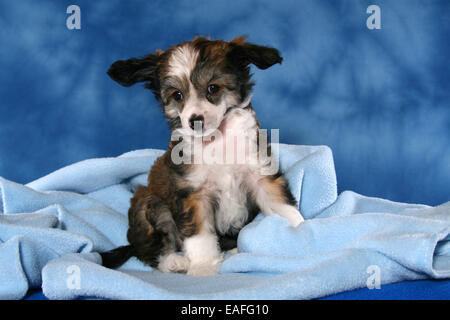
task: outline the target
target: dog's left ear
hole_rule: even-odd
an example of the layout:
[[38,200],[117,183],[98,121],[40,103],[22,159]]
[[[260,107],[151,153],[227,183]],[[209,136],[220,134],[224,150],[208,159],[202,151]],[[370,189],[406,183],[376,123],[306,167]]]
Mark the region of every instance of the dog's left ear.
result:
[[246,38],[245,36],[241,36],[232,40],[229,44],[230,46],[230,50],[227,55],[227,57],[232,63],[241,67],[246,67],[250,64],[254,64],[256,66],[260,69],[266,69],[272,66],[277,63],[281,63],[283,59],[277,49],[270,47],[257,45],[245,42]]
[[156,73],[156,69],[160,54],[150,54],[141,58],[133,58],[126,60],[120,60],[113,63],[110,67],[107,73],[111,78],[122,85],[127,87],[133,85],[138,82],[147,82],[146,87],[150,89],[156,89],[157,84]]

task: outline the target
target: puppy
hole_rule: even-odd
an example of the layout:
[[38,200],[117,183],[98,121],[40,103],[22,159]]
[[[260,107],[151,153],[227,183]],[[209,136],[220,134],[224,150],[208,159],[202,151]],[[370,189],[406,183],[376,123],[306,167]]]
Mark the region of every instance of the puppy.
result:
[[[254,85],[251,81],[250,63],[263,70],[283,61],[277,49],[248,43],[245,37],[239,37],[229,42],[196,37],[192,40],[140,58],[134,58],[114,62],[108,71],[109,76],[120,84],[127,87],[143,81],[146,88],[152,90],[162,109],[172,132],[172,136],[167,150],[151,167],[147,187],[140,186],[134,194],[129,211],[128,245],[101,254],[104,266],[114,268],[121,265],[131,256],[135,256],[143,262],[164,272],[185,272],[192,276],[217,275],[223,258],[222,250],[235,248],[238,232],[260,212],[267,215],[277,214],[289,220],[294,228],[303,221],[296,202],[283,175],[278,168],[271,170],[275,155],[258,133],[260,127],[251,104],[251,90]],[[270,161],[260,161],[259,156],[263,151]],[[240,148],[236,138],[246,141]]]

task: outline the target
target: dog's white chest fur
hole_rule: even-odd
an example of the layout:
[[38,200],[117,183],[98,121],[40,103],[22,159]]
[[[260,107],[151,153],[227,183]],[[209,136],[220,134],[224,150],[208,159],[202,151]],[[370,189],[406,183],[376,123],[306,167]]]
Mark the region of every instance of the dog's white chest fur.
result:
[[216,192],[218,203],[215,214],[215,224],[219,233],[223,234],[230,230],[230,229],[236,231],[242,228],[248,216],[248,212],[246,204],[246,194],[244,181],[247,176],[248,169],[244,165],[240,167],[232,166],[223,168],[218,168],[212,172],[211,170],[206,183],[216,190]]
[[189,180],[203,190],[205,197],[209,197],[215,201],[216,206],[214,219],[216,229],[220,234],[224,234],[228,231],[237,231],[242,228],[246,221],[248,216],[247,203],[247,189],[246,184],[250,179],[254,179],[253,167],[249,165],[244,164],[240,165],[202,165],[197,167],[189,176]]
[[[229,231],[237,231],[242,228],[248,218],[247,199],[248,190],[247,187],[249,180],[254,181],[258,179],[258,173],[259,167],[257,163],[250,162],[257,156],[256,141],[256,135],[247,135],[250,137],[245,142],[247,147],[243,149],[237,146],[238,141],[233,138],[237,131],[240,138],[252,131],[256,134],[257,129],[256,120],[253,114],[243,109],[236,109],[229,113],[226,119],[223,127],[219,135],[215,137],[214,141],[204,145],[202,150],[203,158],[213,158],[222,162],[221,164],[199,164],[189,176],[189,180],[195,185],[204,190],[207,195],[213,197],[217,202],[215,213],[215,227],[219,233],[224,234]],[[220,158],[212,156],[212,153],[220,151]],[[229,157],[226,150],[232,150],[233,156]],[[250,143],[254,143],[254,148],[248,148]],[[232,160],[232,163],[227,162],[227,159]]]

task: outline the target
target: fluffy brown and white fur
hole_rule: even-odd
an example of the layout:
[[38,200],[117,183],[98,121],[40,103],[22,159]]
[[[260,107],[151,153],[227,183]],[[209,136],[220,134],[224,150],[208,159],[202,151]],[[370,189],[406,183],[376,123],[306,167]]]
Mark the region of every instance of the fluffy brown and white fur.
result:
[[[222,250],[235,248],[238,231],[261,212],[267,215],[277,214],[289,220],[294,228],[303,221],[296,202],[283,175],[280,171],[267,175],[260,172],[267,163],[255,163],[247,160],[253,159],[260,146],[258,138],[249,138],[257,147],[257,151],[248,149],[243,163],[174,163],[173,157],[180,140],[171,139],[168,149],[151,167],[147,187],[139,186],[131,200],[129,215],[128,245],[101,254],[104,266],[117,267],[133,256],[148,264],[165,272],[185,272],[193,276],[213,275],[218,272],[223,258]],[[259,125],[250,101],[250,95],[253,84],[250,80],[250,63],[261,69],[266,69],[277,63],[281,63],[282,59],[277,49],[248,43],[243,36],[228,42],[197,37],[191,41],[182,43],[163,51],[159,50],[144,57],[118,61],[112,64],[108,72],[112,79],[124,86],[130,86],[138,82],[145,82],[147,88],[152,90],[161,106],[172,131],[188,141],[195,136],[194,126],[200,125],[203,138],[218,130],[222,135],[203,143],[204,148],[197,152],[203,154],[215,150],[214,146],[227,140],[228,129],[239,130],[246,133],[258,132]],[[181,156],[195,156],[195,149]]]

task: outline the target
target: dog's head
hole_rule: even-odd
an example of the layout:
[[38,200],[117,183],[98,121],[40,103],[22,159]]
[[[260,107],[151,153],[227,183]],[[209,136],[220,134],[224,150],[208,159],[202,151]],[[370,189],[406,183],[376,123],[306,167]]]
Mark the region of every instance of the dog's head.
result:
[[138,82],[145,82],[147,87],[153,91],[157,99],[161,102],[165,116],[168,120],[172,130],[181,128],[193,132],[195,121],[199,121],[203,128],[203,132],[217,129],[230,108],[242,105],[249,97],[253,84],[250,80],[250,63],[261,69],[266,69],[277,63],[282,63],[282,58],[277,49],[269,47],[247,43],[244,37],[239,37],[229,42],[196,37],[194,40],[171,47],[165,51],[157,50],[155,54],[150,54],[144,57],[118,61],[112,64],[108,72],[111,78],[124,86],[130,86]]

